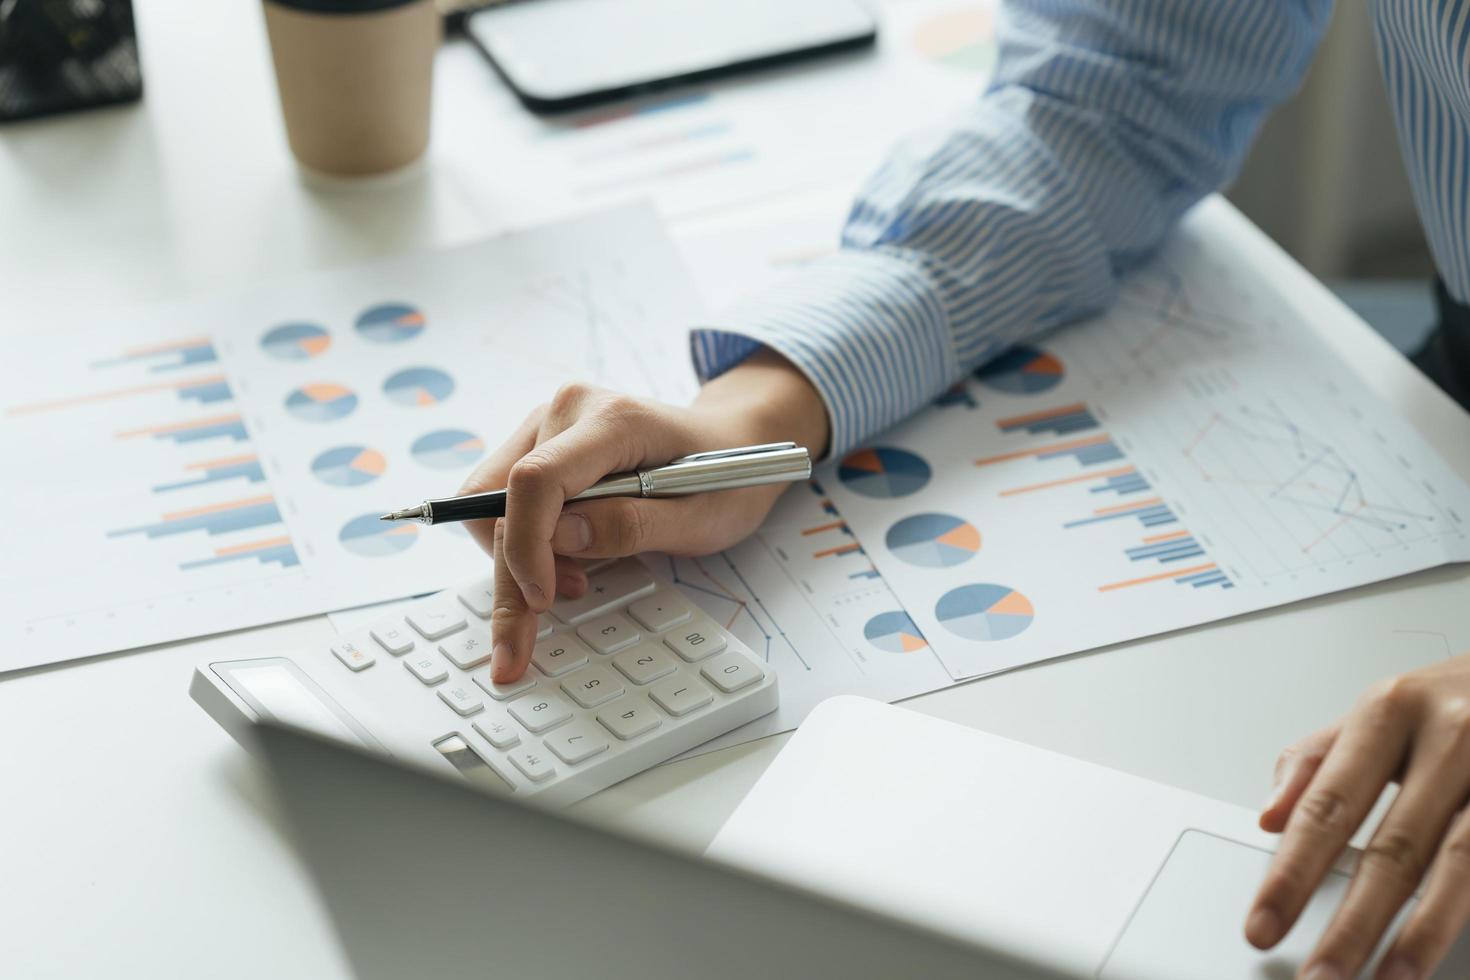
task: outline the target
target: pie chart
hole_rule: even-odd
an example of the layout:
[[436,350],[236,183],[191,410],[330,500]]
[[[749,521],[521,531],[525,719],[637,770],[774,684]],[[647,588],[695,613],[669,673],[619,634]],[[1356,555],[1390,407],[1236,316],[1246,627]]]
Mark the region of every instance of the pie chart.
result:
[[370,308],[358,316],[355,326],[360,335],[369,340],[379,343],[401,343],[412,339],[422,332],[426,323],[425,315],[415,307],[401,303],[384,303]]
[[974,6],[955,10],[934,16],[920,25],[913,35],[914,45],[921,55],[934,63],[965,71],[981,72],[989,70],[995,60],[996,50],[993,37],[994,29],[994,18],[991,10],[983,6]]
[[902,450],[886,447],[857,450],[841,460],[838,471],[839,480],[855,492],[867,497],[888,499],[910,495],[923,488],[930,480],[932,472],[928,464],[919,456]]
[[935,607],[936,618],[949,630],[962,638],[978,641],[993,641],[1009,639],[1025,631],[1033,621],[1034,609],[1029,599],[1009,587],[993,584],[970,584],[953,589],[942,596]]
[[447,399],[452,393],[455,386],[452,378],[446,373],[438,369],[426,367],[411,367],[396,372],[385,381],[383,388],[384,394],[394,403],[408,407],[425,407],[437,404]]
[[358,403],[358,396],[345,386],[328,382],[317,382],[304,385],[290,393],[285,402],[286,411],[298,419],[309,422],[329,422],[343,418],[354,411]]
[[908,614],[902,611],[892,611],[879,614],[868,620],[864,627],[865,638],[877,648],[886,652],[901,653],[912,652],[925,649],[928,644],[912,621]]
[[1008,394],[1029,395],[1048,391],[1061,382],[1066,373],[1061,361],[1052,355],[1038,349],[1024,345],[1013,348],[975,371],[975,377],[988,387]]
[[391,523],[380,521],[378,513],[368,513],[355,518],[344,525],[339,534],[339,540],[346,549],[362,557],[385,557],[400,553],[412,546],[418,535],[418,525],[411,523]]
[[268,331],[261,339],[261,346],[266,353],[281,360],[297,361],[310,359],[324,352],[330,345],[331,339],[326,329],[314,324],[302,322],[294,322],[280,325]]
[[379,451],[360,445],[345,445],[326,450],[317,456],[311,463],[311,470],[321,481],[329,485],[343,487],[359,486],[373,481],[384,473],[387,463],[385,456]]
[[468,431],[456,429],[443,429],[430,432],[418,438],[411,446],[411,454],[416,461],[429,468],[445,470],[460,469],[478,460],[484,453],[484,443],[481,438]]
[[945,568],[960,564],[972,558],[981,546],[981,533],[971,524],[957,517],[944,514],[926,513],[904,518],[888,529],[885,540],[888,548],[899,558],[912,565],[927,568]]

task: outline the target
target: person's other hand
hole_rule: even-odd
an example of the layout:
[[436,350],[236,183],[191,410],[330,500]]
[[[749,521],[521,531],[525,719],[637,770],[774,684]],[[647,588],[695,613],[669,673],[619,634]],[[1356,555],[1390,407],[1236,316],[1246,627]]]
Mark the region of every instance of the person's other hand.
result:
[[1394,939],[1377,972],[1375,980],[1422,980],[1430,975],[1470,919],[1470,820],[1464,808],[1470,792],[1470,653],[1446,662],[1405,674],[1373,687],[1342,720],[1285,750],[1277,764],[1275,793],[1259,818],[1262,829],[1285,835],[1246,920],[1245,937],[1258,948],[1271,948],[1288,932],[1322,879],[1391,780],[1399,781],[1400,791],[1363,854],[1347,894],[1299,976],[1305,980],[1345,980],[1356,977],[1395,916],[1423,880],[1425,892]]
[[776,485],[666,499],[610,498],[564,506],[565,501],[608,474],[659,464],[692,452],[793,440],[819,458],[827,442],[828,419],[820,396],[804,376],[780,356],[764,350],[708,384],[689,407],[676,407],[579,384],[564,386],[549,403],[533,410],[514,435],[474,471],[461,490],[463,494],[507,487],[506,517],[468,525],[482,547],[495,556],[491,677],[502,684],[519,678],[527,667],[534,642],[537,615],[547,609],[557,593],[574,599],[585,591],[588,581],[577,559],[599,559],[659,550],[681,555],[711,553],[739,541],[759,525],[786,485]]

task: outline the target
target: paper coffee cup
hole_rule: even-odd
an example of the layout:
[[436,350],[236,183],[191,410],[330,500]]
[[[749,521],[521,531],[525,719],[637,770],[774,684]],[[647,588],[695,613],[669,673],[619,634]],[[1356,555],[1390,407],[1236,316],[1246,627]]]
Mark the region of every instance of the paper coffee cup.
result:
[[429,139],[433,62],[441,37],[441,20],[431,0],[264,0],[265,16],[289,146],[300,163],[309,170],[337,176],[370,176],[398,170],[420,158]]

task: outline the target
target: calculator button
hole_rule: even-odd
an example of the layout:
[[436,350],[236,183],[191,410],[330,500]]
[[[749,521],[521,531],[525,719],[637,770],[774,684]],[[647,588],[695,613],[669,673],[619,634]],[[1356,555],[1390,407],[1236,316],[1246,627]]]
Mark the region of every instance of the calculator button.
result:
[[620,740],[627,741],[636,738],[653,730],[661,724],[661,720],[650,706],[640,700],[619,701],[617,705],[610,706],[597,714],[597,720]]
[[609,742],[602,730],[585,721],[579,721],[560,729],[544,740],[547,747],[565,763],[573,765],[609,749]]
[[410,655],[403,661],[407,669],[425,684],[434,685],[446,679],[447,675],[447,667],[441,659],[431,654],[419,653]]
[[665,639],[665,643],[684,660],[693,663],[723,651],[726,647],[725,631],[706,616],[696,615],[689,622],[677,628]]
[[455,684],[438,690],[438,697],[462,716],[469,716],[483,709],[483,701],[469,685]]
[[491,681],[488,673],[481,676],[475,676],[474,682],[491,697],[498,701],[504,701],[514,697],[534,687],[536,682],[534,677],[528,674],[516,681],[505,684],[498,684]]
[[641,638],[639,631],[629,620],[620,615],[613,614],[596,618],[584,623],[577,628],[577,635],[600,654],[612,654],[633,644]]
[[755,664],[745,657],[732,651],[707,661],[701,669],[700,673],[723,692],[730,693],[744,688],[761,680],[764,674]]
[[493,580],[485,580],[458,590],[457,597],[460,603],[478,618],[487,619],[491,617],[493,610]]
[[621,695],[625,689],[616,676],[604,666],[594,665],[577,671],[566,678],[561,685],[562,689],[584,708],[590,708],[606,702]]
[[651,643],[644,643],[616,655],[612,660],[615,667],[625,676],[636,685],[645,685],[674,671],[678,664],[666,649]]
[[456,608],[442,604],[436,604],[414,609],[405,617],[411,626],[427,640],[436,640],[464,628],[467,624],[465,618]]
[[401,655],[412,649],[415,643],[414,639],[401,620],[386,620],[373,626],[370,631],[372,638],[389,653],[395,655]]
[[532,661],[543,673],[550,677],[557,677],[588,663],[591,651],[575,637],[568,634],[560,634],[537,642],[533,648]]
[[537,694],[539,695],[521,699],[511,704],[509,710],[513,717],[532,733],[539,733],[565,721],[572,716],[571,707],[559,696],[552,694]]
[[633,602],[627,609],[642,626],[653,632],[662,632],[688,619],[692,614],[692,610],[688,603],[672,591],[662,590],[654,595]]
[[487,662],[491,658],[492,648],[489,635],[477,630],[472,630],[449,638],[439,645],[439,651],[459,668],[468,670]]
[[527,747],[513,750],[508,755],[514,765],[531,781],[539,783],[551,777],[556,772],[547,753],[540,750]]
[[588,591],[578,599],[559,599],[551,610],[560,621],[569,625],[577,625],[595,616],[608,612],[632,599],[654,590],[655,582],[645,567],[635,559],[625,559],[602,568],[590,576]]
[[473,723],[473,727],[493,746],[498,749],[508,749],[520,743],[520,736],[511,723],[498,709],[493,709]]
[[345,641],[331,647],[332,653],[345,665],[355,672],[362,670],[372,665],[375,661],[375,657],[366,649],[354,642]]
[[684,677],[675,677],[650,689],[650,695],[658,705],[675,717],[682,716],[708,704],[713,700],[713,694],[706,685],[694,678]]
[[537,628],[536,639],[543,639],[551,634],[554,626],[554,621],[548,613],[540,613],[537,618]]

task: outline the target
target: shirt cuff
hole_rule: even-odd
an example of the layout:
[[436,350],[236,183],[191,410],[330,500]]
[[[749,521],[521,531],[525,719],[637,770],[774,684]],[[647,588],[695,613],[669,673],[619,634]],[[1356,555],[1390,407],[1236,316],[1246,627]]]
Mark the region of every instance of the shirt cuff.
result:
[[813,384],[826,405],[830,426],[829,455],[837,459],[868,437],[900,421],[937,397],[960,371],[942,300],[923,267],[879,250],[846,250],[808,265],[801,273],[741,303],[691,332],[693,363],[702,382],[720,376],[765,346],[784,356]]

